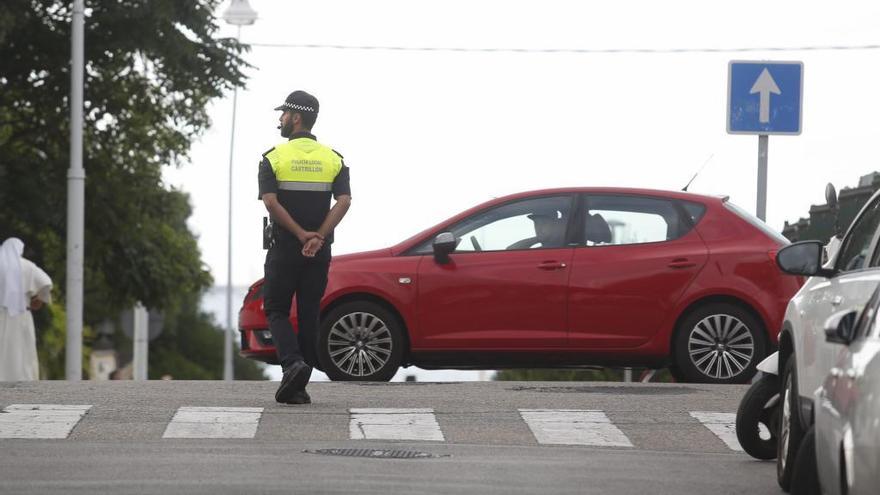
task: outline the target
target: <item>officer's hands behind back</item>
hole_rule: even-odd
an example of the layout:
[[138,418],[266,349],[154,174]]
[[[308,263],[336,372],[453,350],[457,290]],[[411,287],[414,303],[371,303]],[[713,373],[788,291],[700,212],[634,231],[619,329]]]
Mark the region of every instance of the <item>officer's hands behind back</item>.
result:
[[304,245],[302,251],[303,256],[308,257],[314,257],[323,245],[324,241],[322,237],[318,234],[314,233],[315,235],[307,240]]

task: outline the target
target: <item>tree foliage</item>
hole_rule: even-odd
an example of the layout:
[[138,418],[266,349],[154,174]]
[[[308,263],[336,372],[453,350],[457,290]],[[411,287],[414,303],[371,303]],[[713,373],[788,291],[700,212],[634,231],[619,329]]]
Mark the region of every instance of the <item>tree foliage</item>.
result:
[[[212,281],[201,261],[196,241],[185,223],[191,211],[185,194],[162,187],[161,167],[184,163],[192,141],[210,125],[205,105],[228,89],[243,84],[241,46],[234,39],[214,39],[218,26],[212,13],[217,1],[127,0],[110,2],[88,2],[85,39],[85,116],[84,163],[86,171],[86,253],[85,268],[86,318],[94,323],[137,300],[159,309],[181,294],[206,288]],[[0,232],[21,236],[60,287],[64,287],[67,170],[69,166],[70,2],[49,0],[7,0],[0,5],[0,199]]]
[[[158,379],[169,376],[175,379],[195,380],[216,379],[222,376],[224,351],[222,334],[210,315],[198,309],[198,294],[189,294],[183,298],[175,301],[165,309],[163,331],[156,339],[150,342],[148,374],[150,379]],[[266,379],[259,365],[253,361],[235,355],[234,362],[235,379],[253,380]],[[131,342],[120,330],[113,339],[122,344],[121,348],[127,351],[132,348]],[[128,360],[131,356],[125,355],[123,361]]]
[[[212,14],[220,0],[119,0],[86,2],[84,121],[85,212],[84,315],[86,325],[93,325],[140,301],[150,308],[165,309],[202,291],[213,282],[186,222],[191,212],[187,194],[163,186],[162,166],[185,164],[192,141],[210,126],[207,103],[243,83],[243,45],[230,38],[215,38],[220,25]],[[67,171],[69,167],[71,22],[71,2],[54,0],[6,0],[0,4],[0,240],[13,235],[24,239],[28,255],[52,276],[60,302],[64,300],[66,248]]]

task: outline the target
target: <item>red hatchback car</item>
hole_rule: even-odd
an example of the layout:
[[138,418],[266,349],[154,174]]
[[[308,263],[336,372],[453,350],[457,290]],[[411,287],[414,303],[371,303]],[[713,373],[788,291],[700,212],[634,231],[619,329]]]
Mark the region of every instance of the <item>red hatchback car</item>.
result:
[[[699,382],[745,383],[754,375],[756,365],[774,345],[787,302],[800,286],[801,280],[778,270],[774,254],[789,241],[726,199],[681,192],[616,188],[574,188],[536,191],[499,198],[473,208],[390,248],[334,257],[322,308],[318,353],[321,369],[333,380],[390,380],[400,366],[416,365],[423,368],[494,369],[507,367],[670,366],[678,380]],[[262,307],[261,280],[250,287],[239,315],[242,356],[277,364],[277,359]]]

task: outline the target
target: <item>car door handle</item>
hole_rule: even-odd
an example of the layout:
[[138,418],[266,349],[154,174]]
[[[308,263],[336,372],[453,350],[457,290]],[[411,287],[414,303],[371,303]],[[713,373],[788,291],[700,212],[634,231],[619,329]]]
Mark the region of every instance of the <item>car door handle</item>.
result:
[[550,271],[555,270],[565,269],[567,265],[563,262],[553,261],[547,261],[540,263],[537,267],[538,269]]
[[832,299],[831,304],[833,306],[838,306],[842,304],[843,300],[842,296],[838,295]]
[[669,268],[678,269],[691,268],[696,266],[696,263],[691,261],[686,258],[678,258],[671,261],[668,265]]

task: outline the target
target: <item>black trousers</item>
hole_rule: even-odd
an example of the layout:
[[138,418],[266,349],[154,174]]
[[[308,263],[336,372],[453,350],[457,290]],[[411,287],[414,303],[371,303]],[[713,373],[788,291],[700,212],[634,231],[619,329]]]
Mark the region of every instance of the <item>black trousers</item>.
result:
[[[286,370],[299,360],[303,360],[312,367],[316,367],[318,363],[316,354],[319,323],[320,302],[326,288],[330,259],[330,249],[327,245],[313,258],[304,257],[301,252],[302,246],[297,241],[277,242],[268,250],[265,263],[264,310],[282,369]],[[298,334],[295,334],[289,319],[293,295],[296,295]]]

